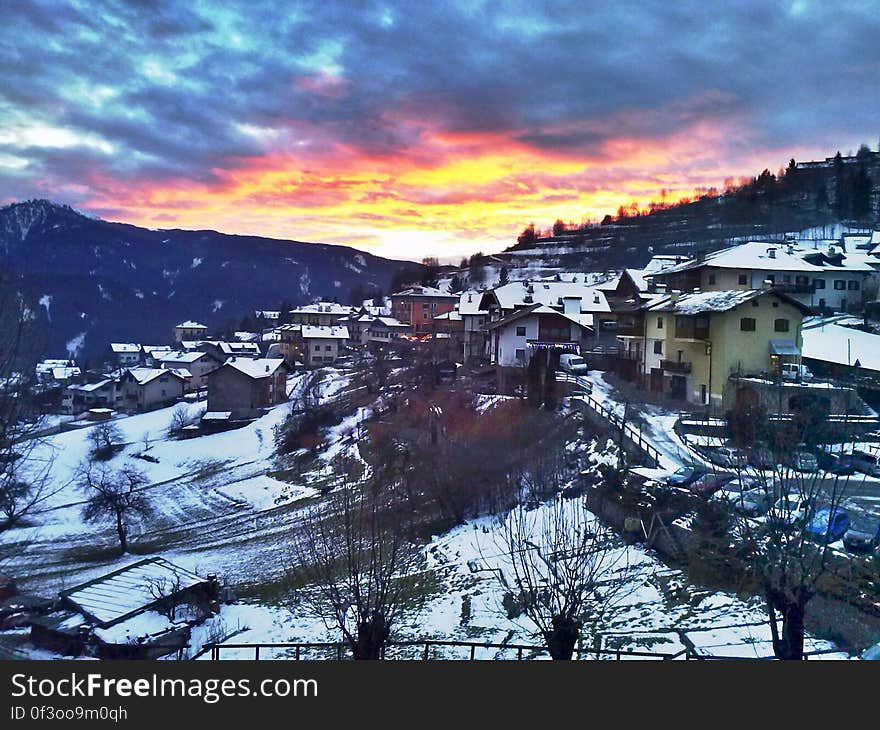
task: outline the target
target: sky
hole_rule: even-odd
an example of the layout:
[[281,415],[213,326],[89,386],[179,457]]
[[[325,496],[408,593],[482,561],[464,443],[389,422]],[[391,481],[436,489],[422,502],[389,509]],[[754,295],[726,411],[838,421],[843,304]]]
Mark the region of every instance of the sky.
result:
[[798,159],[818,159],[868,143],[875,150],[880,132],[880,2],[731,2],[627,0],[612,2],[523,1],[267,2],[14,0],[0,6],[0,204],[41,196],[102,217],[154,228],[198,228],[351,245],[380,255],[417,260],[432,254],[447,260],[508,247],[525,225],[601,218],[622,204],[672,198]]

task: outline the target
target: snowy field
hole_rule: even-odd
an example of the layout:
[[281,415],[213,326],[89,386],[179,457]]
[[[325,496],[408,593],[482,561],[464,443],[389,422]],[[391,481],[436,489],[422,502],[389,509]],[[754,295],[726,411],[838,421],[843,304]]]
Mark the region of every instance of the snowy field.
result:
[[[156,516],[147,524],[133,526],[134,555],[118,556],[112,530],[83,523],[81,513],[83,496],[75,475],[89,452],[88,428],[50,436],[34,452],[40,466],[49,468],[55,492],[32,517],[32,523],[4,534],[4,571],[17,577],[22,589],[48,596],[149,555],[158,555],[199,574],[215,573],[232,586],[267,584],[278,579],[288,561],[290,540],[295,538],[305,505],[318,495],[308,482],[316,475],[300,475],[301,483],[288,482],[274,461],[274,427],[282,422],[291,405],[284,403],[243,429],[185,440],[167,438],[173,407],[117,420],[127,446],[109,462],[115,467],[133,464],[145,473]],[[703,653],[730,656],[767,656],[771,650],[762,602],[694,587],[681,571],[666,567],[653,553],[633,546],[626,549],[626,561],[636,567],[627,577],[626,597],[589,628],[589,645],[677,653],[687,648]],[[495,577],[501,558],[497,549],[499,526],[490,518],[481,518],[433,538],[425,548],[426,570],[422,605],[406,612],[397,626],[396,638],[540,644],[527,619],[509,620],[500,606],[504,592]],[[338,640],[339,636],[294,605],[281,600],[260,603],[252,599],[224,607],[221,615],[195,630],[194,648],[222,633],[233,642],[309,642]],[[319,467],[342,449],[355,448],[353,435],[365,413],[363,408],[329,431]],[[686,448],[662,419],[651,429],[669,467],[676,465]],[[351,380],[344,372],[327,368],[321,392],[326,399],[343,392]],[[608,384],[598,377],[594,394],[614,408]],[[433,648],[434,655],[465,659],[466,648]],[[481,657],[516,658],[512,652],[486,650]],[[250,657],[249,651],[229,649],[223,657]],[[186,406],[192,416],[205,408],[204,402]],[[809,641],[809,649],[831,649],[828,643]],[[297,376],[291,379],[289,392],[298,388]],[[137,457],[145,451],[157,464]],[[480,405],[491,408],[492,398]]]

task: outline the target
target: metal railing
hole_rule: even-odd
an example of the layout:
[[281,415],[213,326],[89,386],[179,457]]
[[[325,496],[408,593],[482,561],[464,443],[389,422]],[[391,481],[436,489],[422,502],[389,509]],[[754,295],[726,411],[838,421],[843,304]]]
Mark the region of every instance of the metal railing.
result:
[[641,429],[637,426],[625,421],[611,409],[594,398],[589,393],[585,393],[580,399],[598,415],[605,419],[636,447],[645,457],[650,462],[649,467],[658,468],[660,461],[660,453],[644,436]]
[[[478,661],[477,651],[513,652],[518,662],[550,653],[545,646],[427,639],[421,640],[388,642],[381,651],[382,659],[395,659],[394,649],[418,649],[415,656],[401,656],[400,659],[416,659],[427,660],[444,658],[432,655],[431,648],[461,648],[466,650],[466,656],[459,658],[469,661]],[[303,660],[305,654],[317,651],[336,660],[350,659],[350,648],[345,642],[280,642],[276,643],[206,643],[199,656],[209,654],[212,661],[222,660],[222,650],[252,650],[253,654],[248,658],[254,660],[267,659],[267,653],[281,650],[289,652],[283,659],[298,661]],[[580,660],[596,660],[649,659],[666,661],[685,657],[687,649],[675,653],[617,648],[574,648],[574,658]]]

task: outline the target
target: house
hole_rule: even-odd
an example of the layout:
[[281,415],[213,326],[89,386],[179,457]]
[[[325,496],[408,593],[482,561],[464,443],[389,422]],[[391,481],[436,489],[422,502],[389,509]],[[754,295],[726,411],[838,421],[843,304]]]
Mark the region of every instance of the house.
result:
[[861,310],[864,304],[864,292],[868,284],[876,282],[877,276],[870,254],[863,252],[845,253],[832,246],[824,250],[806,248],[791,242],[786,243],[753,241],[706,254],[702,254],[683,263],[660,270],[648,275],[655,283],[665,284],[667,290],[694,291],[760,290],[765,280],[811,309],[845,312]]
[[212,340],[210,341],[201,341],[195,349],[205,352],[211,355],[220,362],[222,362],[231,357],[241,358],[246,357],[259,358],[261,355],[260,344],[257,342],[220,341]]
[[175,326],[173,332],[173,341],[179,343],[185,340],[196,340],[205,339],[207,335],[207,326],[194,321],[189,320],[181,323]]
[[810,308],[789,294],[768,286],[761,289],[706,291],[667,294],[645,305],[645,332],[642,340],[643,376],[650,390],[666,393],[674,398],[700,405],[730,405],[735,377],[754,376],[776,380],[783,362],[801,362],[801,321]]
[[488,333],[486,327],[489,317],[489,310],[481,308],[482,292],[468,291],[460,295],[458,306],[458,313],[461,318],[463,326],[462,339],[462,358],[465,363],[479,362],[488,360]]
[[584,344],[593,337],[592,325],[586,323],[589,316],[580,314],[578,301],[570,300],[567,309],[557,309],[541,303],[533,303],[515,310],[501,319],[487,324],[490,361],[495,364],[499,391],[509,391],[526,380],[526,370],[535,366],[543,371],[555,370],[562,352],[580,353]]
[[35,371],[37,382],[43,385],[65,385],[81,377],[81,370],[72,360],[64,359],[47,359],[36,364]]
[[438,343],[442,342],[446,351],[446,357],[453,361],[460,360],[463,356],[464,344],[464,321],[458,309],[435,316],[434,321],[434,338]]
[[371,318],[362,334],[362,338],[368,344],[376,344],[380,345],[389,343],[411,333],[413,328],[410,325],[403,323],[392,317],[388,316],[377,316],[365,315]]
[[150,410],[171,404],[181,397],[187,389],[189,374],[186,370],[174,369],[138,367],[126,370],[120,378],[116,390],[114,406],[119,410],[129,412]]
[[291,323],[314,325],[329,326],[337,324],[339,320],[350,315],[357,307],[342,305],[335,302],[317,302],[312,304],[297,307],[289,312],[288,317]]
[[289,368],[283,358],[270,359],[239,357],[233,357],[207,375],[208,389],[207,413],[230,413],[232,418],[239,419],[257,417],[264,409],[287,400],[286,381]]
[[163,369],[184,370],[190,374],[187,385],[188,390],[198,391],[207,387],[207,375],[223,363],[213,353],[194,351],[171,351],[160,356],[157,363],[158,367]]
[[451,294],[445,291],[432,287],[418,286],[391,295],[392,309],[392,317],[400,322],[411,326],[415,335],[420,336],[429,335],[432,331],[434,317],[454,310],[456,304],[459,298],[457,294]]
[[132,367],[141,364],[144,355],[142,345],[135,343],[110,343],[105,360],[110,363],[115,367],[122,368]]
[[161,358],[168,353],[174,352],[175,348],[169,345],[144,345],[142,348],[144,355],[144,364],[151,367],[156,367]]
[[115,401],[116,382],[111,378],[106,378],[94,383],[72,384],[67,386],[62,394],[61,410],[63,414],[77,415],[96,407],[114,407]]
[[202,577],[159,557],[150,557],[60,592],[56,610],[30,619],[32,643],[39,647],[63,654],[92,656],[104,659],[146,659],[164,656],[184,647],[190,641],[192,627],[220,611],[220,586],[215,576]]
[[335,362],[346,342],[349,338],[349,332],[346,326],[302,325],[301,331],[303,363],[307,366],[318,366]]

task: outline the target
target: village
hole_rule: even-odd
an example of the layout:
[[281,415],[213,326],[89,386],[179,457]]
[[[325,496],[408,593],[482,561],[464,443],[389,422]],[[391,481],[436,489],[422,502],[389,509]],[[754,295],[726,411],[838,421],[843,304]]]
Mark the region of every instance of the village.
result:
[[[607,538],[630,566],[614,583],[629,586],[617,610],[580,635],[577,651],[617,659],[621,651],[653,658],[779,655],[776,632],[760,593],[694,571],[693,554],[706,551],[708,522],[715,550],[741,558],[736,546],[776,522],[823,557],[810,589],[822,602],[801,651],[835,658],[870,653],[880,634],[876,573],[880,529],[880,232],[831,239],[748,241],[695,257],[656,255],[644,267],[602,272],[507,270],[474,287],[463,270],[351,305],[328,301],[247,313],[257,327],[222,338],[197,321],[182,319],[164,343],[109,342],[100,367],[86,367],[71,357],[42,360],[29,380],[39,412],[9,449],[27,453],[18,466],[42,491],[5,532],[0,594],[0,652],[5,656],[95,656],[109,658],[251,658],[254,650],[281,658],[341,650],[327,623],[283,600],[266,602],[266,588],[304,554],[289,551],[299,529],[340,491],[341,475],[357,461],[375,477],[398,457],[380,449],[389,431],[422,460],[386,478],[421,474],[441,450],[449,461],[438,468],[462,474],[448,492],[470,479],[484,480],[485,465],[454,466],[467,451],[469,423],[521,418],[526,432],[517,452],[558,455],[550,478],[556,490],[615,530]],[[488,549],[499,498],[496,493],[460,496],[462,507],[448,507],[449,493],[421,492],[443,518],[426,524],[419,574],[430,585],[410,607],[397,652],[454,657],[476,652],[539,655],[531,629],[492,606],[507,594],[487,578],[503,561],[497,544]],[[114,553],[113,538],[82,520],[90,486],[99,491],[121,473],[129,480],[126,494],[152,495],[150,505],[126,513],[121,556]],[[514,468],[534,476],[534,462]]]

